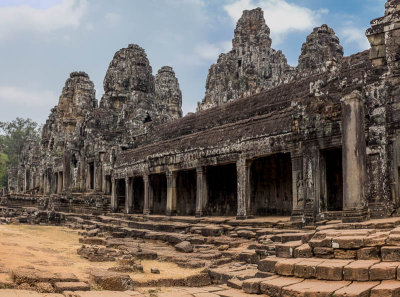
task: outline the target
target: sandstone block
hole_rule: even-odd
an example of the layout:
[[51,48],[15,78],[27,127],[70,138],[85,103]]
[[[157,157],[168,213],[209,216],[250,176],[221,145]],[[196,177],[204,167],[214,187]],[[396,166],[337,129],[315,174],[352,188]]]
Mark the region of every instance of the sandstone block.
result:
[[250,279],[244,280],[242,284],[242,288],[245,293],[252,294],[257,294],[261,293],[260,288],[260,283],[265,279],[259,278],[253,278],[255,279]]
[[341,237],[336,237],[332,239],[332,247],[335,249],[356,249],[360,248],[364,246],[364,236],[339,236]]
[[300,259],[286,259],[280,260],[276,263],[275,268],[275,272],[280,275],[287,276],[291,276],[294,274],[294,270],[295,264],[296,264],[302,261],[304,259],[298,258]]
[[302,245],[302,242],[300,241],[296,241],[294,242],[289,242],[281,244],[276,244],[275,249],[276,255],[277,257],[286,258],[292,258],[294,255],[294,249]]
[[371,289],[379,285],[379,282],[354,282],[349,285],[349,286],[341,288],[342,289],[337,290],[334,294],[335,297],[369,297]]
[[295,263],[294,274],[295,276],[301,278],[316,278],[316,267],[320,264],[324,262],[326,260],[318,259],[308,259],[303,261],[296,264]]
[[294,257],[297,258],[311,258],[313,255],[312,249],[308,244],[304,244],[300,246],[296,248],[295,247],[294,253]]
[[375,264],[370,267],[369,275],[370,273],[370,280],[387,280],[396,279],[396,271],[399,264],[398,262],[382,262]]
[[261,293],[266,295],[269,296],[281,296],[282,288],[298,283],[303,281],[303,279],[297,278],[279,277],[277,278],[272,278],[265,280],[263,280],[260,284],[260,289]]
[[351,263],[344,267],[343,271],[344,279],[344,280],[361,281],[368,281],[369,279],[369,271],[370,267],[377,263],[378,263],[378,261],[370,260],[359,260]]
[[105,270],[95,269],[90,272],[90,278],[100,287],[104,290],[109,290],[120,291],[129,290],[133,289],[133,282],[129,275],[120,273],[112,272]]
[[366,248],[362,248],[357,251],[357,259],[362,260],[380,260],[379,251],[378,247],[364,247]]
[[381,253],[382,261],[386,261],[391,262],[396,261],[400,261],[400,247],[386,246],[385,246],[381,248]]
[[372,289],[371,292],[370,297],[390,297],[399,296],[400,294],[400,283],[399,281],[391,280],[384,280],[386,281],[382,281],[382,283]]
[[258,266],[259,271],[268,272],[274,273],[275,271],[275,265],[278,261],[279,260],[277,257],[273,256],[272,257],[268,257],[259,261]]
[[351,262],[352,261],[342,260],[338,260],[334,259],[336,260],[327,260],[317,266],[317,269],[316,274],[318,279],[323,280],[327,280],[338,281],[343,279],[343,268]]

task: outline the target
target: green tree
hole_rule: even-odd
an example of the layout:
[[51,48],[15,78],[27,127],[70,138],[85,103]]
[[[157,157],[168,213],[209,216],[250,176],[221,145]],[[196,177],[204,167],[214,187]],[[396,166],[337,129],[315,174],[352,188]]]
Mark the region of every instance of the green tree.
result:
[[7,168],[9,160],[7,155],[3,153],[0,153],[0,188],[5,187],[7,187]]
[[[11,167],[17,166],[18,162],[18,157],[20,154],[26,141],[32,139],[39,141],[40,133],[39,128],[37,123],[29,119],[16,118],[16,120],[9,122],[0,122],[0,152],[1,156],[0,161],[0,181],[2,181],[2,174],[1,176],[2,168],[2,164],[5,163],[6,167],[5,173],[7,169]],[[2,185],[0,183],[0,188]]]

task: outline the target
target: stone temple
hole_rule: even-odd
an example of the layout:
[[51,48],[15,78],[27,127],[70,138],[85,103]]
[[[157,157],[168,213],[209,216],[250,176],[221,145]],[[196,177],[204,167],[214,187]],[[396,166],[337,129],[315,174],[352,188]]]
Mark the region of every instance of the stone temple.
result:
[[290,216],[294,223],[305,224],[337,219],[350,222],[387,217],[399,213],[400,200],[400,0],[388,0],[384,17],[373,20],[366,34],[371,46],[369,50],[346,57],[334,30],[326,25],[315,28],[302,45],[297,67],[291,67],[282,52],[271,48],[270,32],[260,8],[244,12],[235,29],[231,52],[221,55],[209,71],[204,98],[198,104],[197,111],[182,117],[182,96],[177,78],[172,67],[164,66],[154,75],[144,49],[134,43],[118,51],[109,65],[104,81],[104,94],[98,104],[93,83],[85,72],[73,72],[66,81],[57,105],[52,110],[44,126],[40,143],[27,142],[21,155],[19,165],[9,171],[9,194],[1,201],[8,206],[29,205],[57,212],[149,214],[188,216],[233,216],[239,219],[268,216]]

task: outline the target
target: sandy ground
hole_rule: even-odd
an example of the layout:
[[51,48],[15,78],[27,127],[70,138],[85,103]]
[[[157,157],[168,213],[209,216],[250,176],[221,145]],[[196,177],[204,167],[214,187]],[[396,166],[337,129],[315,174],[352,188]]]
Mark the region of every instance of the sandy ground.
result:
[[[81,245],[79,242],[79,236],[77,231],[68,229],[62,227],[44,226],[18,225],[0,225],[0,273],[6,273],[15,268],[22,267],[33,267],[37,269],[55,272],[61,271],[74,273],[80,280],[88,280],[88,271],[93,268],[99,268],[106,269],[116,265],[116,262],[108,262],[94,263],[80,257],[76,252]],[[176,264],[156,261],[142,261],[145,273],[131,274],[132,279],[139,281],[144,281],[168,278],[181,278],[199,273],[200,269],[186,269],[178,267]],[[161,274],[151,274],[149,270],[154,266],[160,270]]]

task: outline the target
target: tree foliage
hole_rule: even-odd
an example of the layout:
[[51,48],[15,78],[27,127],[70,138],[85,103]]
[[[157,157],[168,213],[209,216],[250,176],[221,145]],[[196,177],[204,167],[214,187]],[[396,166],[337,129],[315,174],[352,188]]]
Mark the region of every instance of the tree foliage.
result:
[[[40,133],[40,129],[37,123],[29,119],[16,118],[14,121],[8,122],[0,122],[0,187],[7,186],[7,169],[18,165],[18,158],[22,150],[24,145],[27,140],[32,139],[39,141]],[[4,162],[5,164],[5,174],[1,167]]]
[[7,155],[3,153],[0,153],[0,188],[8,186],[7,185],[7,167],[9,160]]

